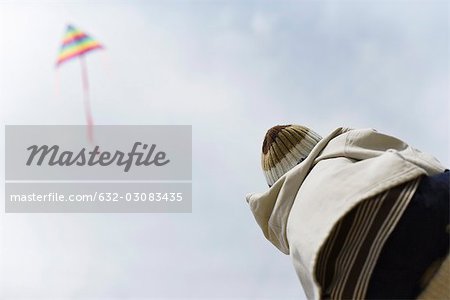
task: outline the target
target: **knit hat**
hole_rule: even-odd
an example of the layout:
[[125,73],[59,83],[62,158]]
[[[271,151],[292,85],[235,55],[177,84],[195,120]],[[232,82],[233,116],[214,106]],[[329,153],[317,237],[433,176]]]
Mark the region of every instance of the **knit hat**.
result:
[[262,153],[261,164],[269,187],[273,185],[277,180],[287,172],[305,159],[314,147],[321,139],[319,135],[310,129],[306,127],[298,125],[277,125],[268,130],[265,136],[262,148]]

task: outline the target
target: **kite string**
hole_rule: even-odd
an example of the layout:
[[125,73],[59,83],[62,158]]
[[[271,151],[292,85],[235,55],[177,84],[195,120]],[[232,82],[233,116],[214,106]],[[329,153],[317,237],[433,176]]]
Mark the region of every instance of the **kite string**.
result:
[[87,68],[84,55],[80,55],[80,60],[82,72],[82,80],[84,99],[85,112],[86,116],[87,122],[88,137],[90,142],[93,143],[93,124],[94,124],[92,115],[91,111],[89,93],[89,88],[88,75]]

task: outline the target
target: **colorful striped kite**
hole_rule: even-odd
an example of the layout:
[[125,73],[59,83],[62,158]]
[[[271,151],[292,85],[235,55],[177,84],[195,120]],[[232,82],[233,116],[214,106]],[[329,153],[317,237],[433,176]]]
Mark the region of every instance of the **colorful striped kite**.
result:
[[79,56],[82,70],[82,80],[84,96],[84,100],[85,110],[88,128],[88,135],[90,142],[93,142],[93,136],[92,127],[94,123],[90,107],[89,94],[89,89],[87,68],[84,55],[89,52],[96,49],[103,49],[102,45],[83,32],[71,25],[68,25],[62,41],[62,45],[60,49],[56,64],[58,68],[62,63]]

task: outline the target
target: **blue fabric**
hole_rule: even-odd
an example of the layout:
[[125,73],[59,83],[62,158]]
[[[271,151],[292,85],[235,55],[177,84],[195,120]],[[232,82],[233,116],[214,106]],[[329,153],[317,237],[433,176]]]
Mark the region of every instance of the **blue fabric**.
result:
[[447,227],[449,223],[450,181],[450,173],[447,169],[446,172],[433,176],[424,176],[421,181],[411,201],[393,232],[385,243],[370,280],[366,298],[371,299],[415,299],[421,291],[420,280],[427,268],[438,259],[447,255],[449,250],[449,236]]

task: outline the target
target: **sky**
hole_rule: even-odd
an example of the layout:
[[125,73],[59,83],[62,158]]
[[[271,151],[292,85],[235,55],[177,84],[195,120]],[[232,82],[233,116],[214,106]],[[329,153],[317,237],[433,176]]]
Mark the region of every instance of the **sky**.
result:
[[[96,124],[188,124],[193,126],[193,212],[189,214],[10,214],[0,213],[0,299],[124,299],[163,298],[298,299],[304,295],[289,258],[265,240],[245,201],[245,194],[268,189],[260,165],[261,144],[265,131],[276,124],[304,124],[325,136],[336,127],[371,128],[395,136],[439,159],[445,166],[449,167],[449,5],[444,1],[259,1],[0,1],[0,117],[3,124],[84,124],[80,64],[75,60],[55,69],[59,45],[67,23],[77,26],[105,45],[105,50],[91,53],[87,58],[93,113]],[[4,165],[4,130],[1,134],[1,164]],[[0,185],[0,193],[4,202],[4,185]]]

